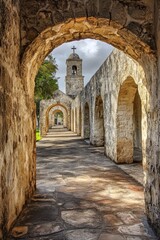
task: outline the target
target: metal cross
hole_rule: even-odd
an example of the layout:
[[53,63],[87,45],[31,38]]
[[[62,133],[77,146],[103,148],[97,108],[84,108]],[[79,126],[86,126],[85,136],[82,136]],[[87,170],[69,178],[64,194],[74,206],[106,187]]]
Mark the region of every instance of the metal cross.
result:
[[76,47],[74,45],[71,49],[73,50],[73,53],[75,53]]

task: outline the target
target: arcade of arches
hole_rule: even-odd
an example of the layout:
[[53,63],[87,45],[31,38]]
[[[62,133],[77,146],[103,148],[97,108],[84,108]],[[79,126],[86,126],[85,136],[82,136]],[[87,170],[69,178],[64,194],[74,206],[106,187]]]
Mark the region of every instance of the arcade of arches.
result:
[[[142,151],[145,176],[145,198],[146,214],[151,224],[158,232],[160,228],[160,130],[159,122],[160,118],[160,4],[159,0],[141,0],[137,1],[91,0],[84,1],[78,0],[53,1],[49,0],[39,1],[0,0],[0,57],[0,153],[0,239],[5,239],[6,234],[13,222],[19,214],[27,200],[32,196],[36,186],[36,161],[35,138],[34,80],[40,65],[50,51],[63,43],[68,41],[89,38],[98,39],[111,44],[122,51],[114,51],[93,77],[82,93],[73,100],[68,96],[68,105],[63,105],[60,101],[49,100],[48,106],[42,106],[46,112],[44,120],[44,135],[48,129],[49,112],[59,110],[63,113],[65,125],[86,138],[90,137],[90,142],[96,145],[104,145],[105,154],[118,163],[124,161],[129,163],[133,160],[134,148],[138,148]],[[59,93],[61,99],[63,94]]]

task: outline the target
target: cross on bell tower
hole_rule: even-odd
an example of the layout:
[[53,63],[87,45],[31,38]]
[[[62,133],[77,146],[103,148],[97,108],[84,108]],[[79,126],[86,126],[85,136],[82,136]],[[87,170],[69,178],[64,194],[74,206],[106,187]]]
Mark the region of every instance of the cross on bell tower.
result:
[[73,50],[73,54],[75,54],[76,47],[74,45],[71,49]]
[[69,57],[66,61],[66,65],[67,65],[65,81],[66,83],[66,94],[71,97],[74,98],[81,92],[84,87],[84,78],[82,75],[82,59],[80,59],[79,55],[75,52],[76,48],[74,45],[71,49],[73,50],[73,54],[72,52]]

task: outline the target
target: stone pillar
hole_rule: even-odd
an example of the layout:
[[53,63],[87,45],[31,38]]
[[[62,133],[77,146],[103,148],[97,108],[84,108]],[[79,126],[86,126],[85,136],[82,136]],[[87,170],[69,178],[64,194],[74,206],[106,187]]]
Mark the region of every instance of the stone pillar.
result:
[[74,131],[74,111],[71,107],[71,131]]
[[84,138],[87,139],[89,138],[90,140],[90,115],[89,106],[87,102],[84,107]]
[[[77,134],[80,135],[81,135],[81,109],[80,105],[77,109]],[[80,103],[79,102],[79,104],[80,104]]]

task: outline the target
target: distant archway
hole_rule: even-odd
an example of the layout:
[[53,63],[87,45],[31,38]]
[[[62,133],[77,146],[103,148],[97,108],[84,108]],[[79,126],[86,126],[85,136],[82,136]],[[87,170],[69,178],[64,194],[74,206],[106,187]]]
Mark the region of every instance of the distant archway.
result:
[[63,114],[63,126],[68,128],[69,126],[69,116],[67,107],[59,103],[57,104],[52,104],[45,109],[43,109],[42,113],[41,111],[40,124],[40,129],[42,137],[44,134],[45,136],[48,131],[50,126],[49,122],[50,118],[50,117],[52,114],[58,111],[61,111]]
[[61,125],[62,127],[64,123],[64,115],[62,111],[60,110],[56,110],[54,111],[50,111],[49,118],[49,128],[53,128],[53,127]]

